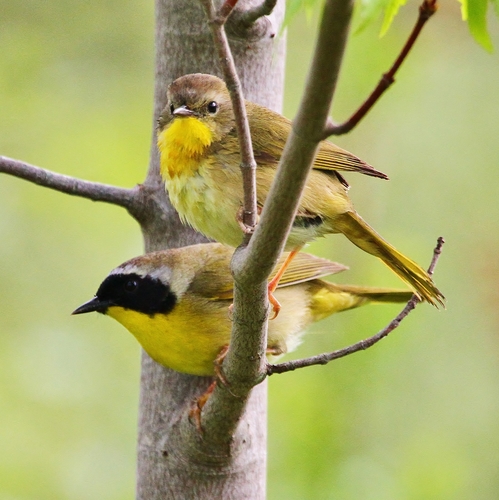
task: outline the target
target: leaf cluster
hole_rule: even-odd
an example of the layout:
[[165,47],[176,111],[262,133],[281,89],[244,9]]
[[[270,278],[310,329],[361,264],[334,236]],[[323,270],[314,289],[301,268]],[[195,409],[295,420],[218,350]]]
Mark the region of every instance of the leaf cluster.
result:
[[[355,4],[354,31],[358,33],[382,16],[382,22],[380,32],[380,37],[385,35],[389,29],[400,8],[406,4],[406,0],[360,0]],[[489,0],[458,0],[461,5],[462,20],[467,22],[471,34],[478,43],[489,52],[493,52],[493,47],[489,32],[487,28],[487,16]],[[299,12],[304,11],[308,17],[311,17],[312,13],[323,5],[323,0],[287,0],[286,25]],[[493,6],[495,13],[499,18],[499,0],[490,0]]]

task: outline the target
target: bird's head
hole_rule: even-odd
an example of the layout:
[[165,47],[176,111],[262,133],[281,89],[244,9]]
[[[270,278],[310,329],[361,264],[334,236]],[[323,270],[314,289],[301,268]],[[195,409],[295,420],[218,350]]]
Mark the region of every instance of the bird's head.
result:
[[234,115],[229,93],[224,81],[217,77],[211,75],[198,73],[181,76],[169,86],[167,94],[167,104],[163,110],[158,121],[158,134],[176,122],[185,121],[194,127],[200,123],[208,129],[210,136],[210,143],[221,140],[224,136],[234,128]]

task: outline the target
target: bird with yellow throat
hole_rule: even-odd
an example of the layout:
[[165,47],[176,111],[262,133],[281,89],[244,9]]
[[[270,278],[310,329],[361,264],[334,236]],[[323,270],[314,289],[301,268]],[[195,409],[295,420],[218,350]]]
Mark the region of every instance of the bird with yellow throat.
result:
[[[176,79],[168,88],[167,103],[158,121],[158,146],[160,154],[160,171],[171,201],[183,221],[213,240],[235,247],[242,243],[243,235],[238,218],[243,201],[243,188],[240,167],[240,152],[230,95],[224,81],[214,76],[205,74],[189,74]],[[348,195],[348,185],[341,172],[355,172],[386,179],[386,175],[376,170],[355,156],[328,141],[321,141],[285,246],[287,250],[298,250],[307,242],[330,233],[342,233],[355,245],[366,252],[379,258],[408,285],[423,300],[437,306],[443,304],[444,298],[426,271],[387,242],[364,221],[356,211]],[[246,108],[256,163],[257,201],[259,208],[263,207],[287,138],[291,129],[291,122],[284,117],[260,105],[246,101]]]

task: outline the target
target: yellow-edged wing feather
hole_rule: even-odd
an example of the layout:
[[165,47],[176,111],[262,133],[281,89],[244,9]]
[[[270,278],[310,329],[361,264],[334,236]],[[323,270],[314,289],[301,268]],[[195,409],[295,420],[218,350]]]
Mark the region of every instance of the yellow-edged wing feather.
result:
[[[269,165],[278,163],[288,136],[291,130],[291,121],[266,108],[250,102],[246,102],[255,158],[259,165]],[[389,179],[385,174],[377,170],[356,156],[327,141],[321,141],[313,167],[324,172],[341,171],[356,172],[384,179]],[[260,129],[258,133],[255,132]]]
[[[309,254],[299,252],[292,260],[278,284],[278,288],[289,286],[323,277],[329,275],[336,274],[349,268],[348,267],[338,263]],[[269,278],[269,281],[277,273],[284,261],[287,254],[286,252],[281,257]]]
[[[230,272],[230,255],[220,255],[220,257],[209,262],[199,271],[198,275],[194,281],[195,285],[191,285],[189,292],[197,294],[210,300],[233,300],[233,281]],[[323,277],[329,275],[338,273],[347,269],[344,265],[305,253],[298,253],[289,265],[279,283],[278,288],[289,286]],[[281,256],[269,278],[270,281],[281,266],[287,254],[286,253]],[[227,272],[220,272],[224,267]]]

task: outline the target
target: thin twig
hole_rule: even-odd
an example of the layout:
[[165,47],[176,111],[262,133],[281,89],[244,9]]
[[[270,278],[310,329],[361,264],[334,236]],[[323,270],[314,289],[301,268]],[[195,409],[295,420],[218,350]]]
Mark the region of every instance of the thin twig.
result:
[[60,192],[89,199],[95,201],[100,201],[110,203],[124,207],[129,208],[134,204],[135,196],[135,191],[132,189],[121,188],[109,185],[87,181],[69,176],[57,173],[13,159],[4,156],[0,156],[0,173],[5,173]]
[[396,60],[388,72],[384,73],[376,88],[366,100],[350,118],[341,124],[335,124],[329,119],[324,130],[323,139],[325,139],[331,135],[341,135],[347,133],[354,128],[369,111],[381,96],[390,86],[395,80],[395,74],[407,56],[417,39],[423,27],[428,20],[436,11],[438,7],[437,0],[423,0],[422,4],[419,8],[419,15],[416,23],[409,37]]
[[[296,369],[320,364],[324,365],[333,360],[341,358],[359,351],[367,349],[375,344],[385,337],[399,326],[401,322],[416,306],[421,300],[414,294],[402,311],[382,330],[373,336],[341,349],[329,353],[325,353],[307,358],[274,365],[270,364],[267,365],[267,375],[278,374],[296,370]],[[431,276],[441,253],[441,250],[445,240],[439,236],[433,255],[432,260],[428,269],[428,274]]]
[[243,180],[244,197],[242,214],[243,218],[243,223],[249,230],[246,234],[246,242],[250,238],[252,229],[256,226],[257,216],[256,191],[256,180],[255,176],[256,168],[249,126],[242,89],[224,27],[225,22],[237,3],[237,0],[226,0],[217,13],[214,9],[212,0],[200,0],[207,14],[218,53],[225,81],[230,93],[235,119],[237,134],[240,146],[241,160],[240,164]]

